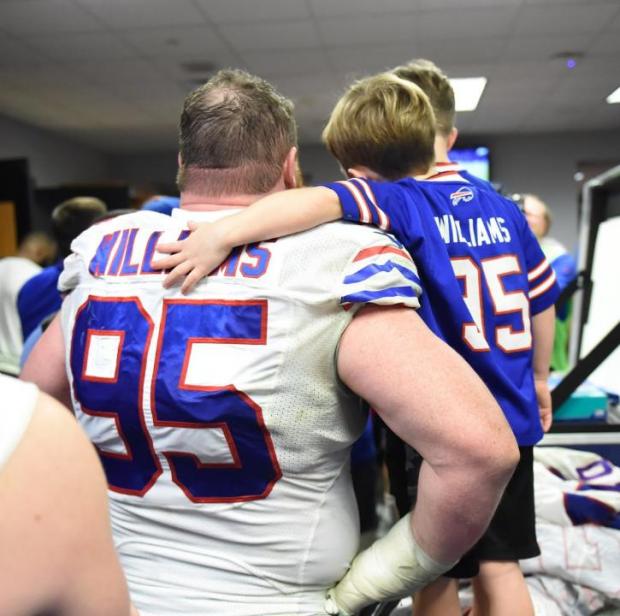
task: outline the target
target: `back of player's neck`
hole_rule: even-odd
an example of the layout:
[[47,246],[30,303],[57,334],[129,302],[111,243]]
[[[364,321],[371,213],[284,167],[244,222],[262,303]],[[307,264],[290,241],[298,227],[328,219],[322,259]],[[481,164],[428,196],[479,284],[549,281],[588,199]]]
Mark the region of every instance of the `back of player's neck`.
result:
[[259,199],[261,195],[237,195],[215,196],[196,194],[198,193],[183,192],[181,195],[180,205],[181,209],[192,211],[209,211],[226,209],[244,207],[248,206],[255,201]]

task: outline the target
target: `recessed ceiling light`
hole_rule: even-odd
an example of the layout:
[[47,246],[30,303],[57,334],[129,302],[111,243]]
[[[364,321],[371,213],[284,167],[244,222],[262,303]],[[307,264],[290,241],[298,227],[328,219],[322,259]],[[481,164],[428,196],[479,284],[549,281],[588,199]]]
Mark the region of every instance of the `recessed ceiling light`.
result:
[[454,91],[455,97],[455,106],[457,112],[467,111],[471,111],[475,110],[479,102],[481,96],[487,83],[487,78],[483,77],[474,77],[472,78],[451,78],[450,82]]
[[579,61],[584,58],[585,54],[581,51],[573,50],[571,51],[563,51],[552,54],[550,57],[551,60],[559,60],[564,63],[564,64],[567,69],[572,70],[576,67]]
[[620,103],[620,87],[617,87],[606,99],[607,103],[611,104],[615,104]]

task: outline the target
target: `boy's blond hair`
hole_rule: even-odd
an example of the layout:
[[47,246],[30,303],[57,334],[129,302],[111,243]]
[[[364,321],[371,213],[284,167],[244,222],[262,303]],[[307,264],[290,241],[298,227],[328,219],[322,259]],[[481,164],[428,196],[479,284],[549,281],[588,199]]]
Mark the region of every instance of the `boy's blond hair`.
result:
[[322,138],[331,154],[338,160],[345,170],[356,165],[364,165],[387,179],[394,180],[410,175],[426,173],[434,160],[435,119],[429,99],[419,87],[388,72],[359,80],[350,87],[337,103],[323,132]]
[[424,59],[418,59],[392,69],[394,74],[419,86],[429,98],[435,114],[437,126],[437,132],[445,137],[449,135],[455,124],[455,98],[453,89],[447,76],[431,61]]

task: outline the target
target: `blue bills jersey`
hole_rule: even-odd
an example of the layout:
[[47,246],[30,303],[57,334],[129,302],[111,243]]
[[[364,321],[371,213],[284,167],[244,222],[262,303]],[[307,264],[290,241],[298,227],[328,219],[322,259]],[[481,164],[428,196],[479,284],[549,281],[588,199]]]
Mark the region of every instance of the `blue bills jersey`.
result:
[[474,185],[453,169],[446,169],[429,180],[419,181],[409,178],[393,183],[368,181],[356,179],[326,185],[338,194],[346,220],[376,225],[394,234],[407,248],[415,259],[425,293],[420,313],[430,328],[463,356],[488,386],[505,413],[520,445],[532,445],[543,437],[533,381],[531,316],[551,306],[555,301],[559,292],[554,273],[517,206],[483,184]]
[[492,191],[497,192],[491,183],[472,174],[465,169],[460,164],[449,161],[447,162],[435,162],[436,173],[428,180],[457,181],[466,181],[479,188]]

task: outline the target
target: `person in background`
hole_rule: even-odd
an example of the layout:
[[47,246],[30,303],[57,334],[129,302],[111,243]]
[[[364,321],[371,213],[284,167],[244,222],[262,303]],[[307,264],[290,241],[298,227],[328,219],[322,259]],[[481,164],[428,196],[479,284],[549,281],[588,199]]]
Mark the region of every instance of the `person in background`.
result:
[[98,198],[87,196],[78,196],[63,202],[54,209],[51,216],[52,234],[58,246],[58,259],[54,264],[47,267],[29,279],[21,288],[17,297],[17,305],[23,338],[25,341],[41,323],[60,309],[62,299],[57,287],[58,280],[64,266],[64,260],[71,252],[71,242],[76,237],[96,220],[107,212],[107,205]]
[[167,215],[171,215],[173,210],[177,209],[180,205],[180,199],[179,197],[164,195],[155,195],[143,203],[140,209],[142,210],[158,212]]
[[12,375],[18,375],[20,366],[20,356],[22,351],[24,339],[17,306],[18,295],[25,282],[39,273],[42,265],[46,265],[54,259],[57,248],[56,243],[46,234],[39,232],[34,232],[27,235],[19,246],[17,255],[10,257],[6,257],[0,260],[0,372]]
[[[531,230],[537,238],[544,253],[554,270],[561,292],[577,277],[577,265],[575,259],[562,243],[548,235],[552,222],[552,216],[550,210],[541,198],[533,194],[520,195],[524,213]],[[551,369],[557,371],[565,371],[569,369],[568,353],[570,326],[571,300],[569,299],[556,310],[555,334],[551,359]]]
[[59,616],[130,616],[130,605],[127,587],[112,540],[105,481],[96,453],[68,410],[31,384],[0,375],[0,394],[4,402],[0,418],[0,497],[2,521],[0,525],[0,615],[53,614]]

